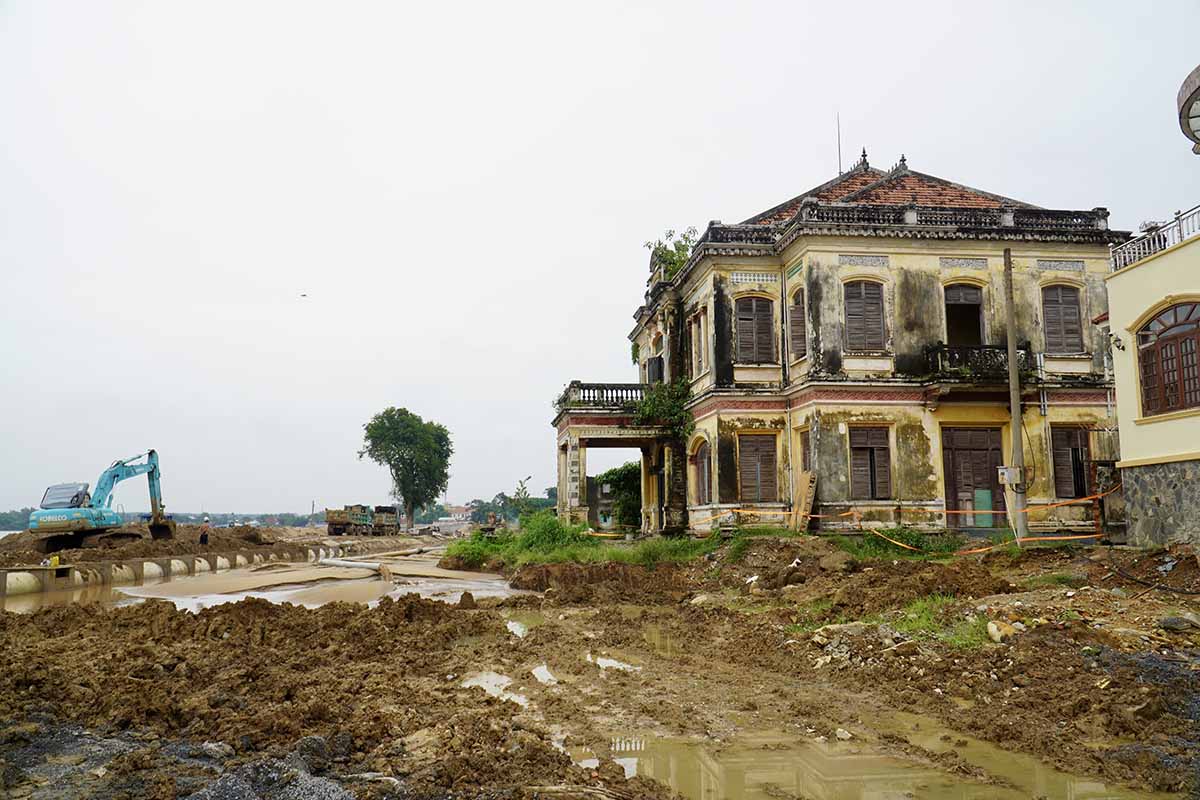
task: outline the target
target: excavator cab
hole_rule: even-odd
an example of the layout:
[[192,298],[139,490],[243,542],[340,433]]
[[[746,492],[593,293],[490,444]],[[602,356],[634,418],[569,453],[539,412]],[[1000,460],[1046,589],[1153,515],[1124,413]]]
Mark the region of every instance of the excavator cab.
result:
[[89,505],[91,499],[88,491],[89,483],[65,483],[48,487],[40,504],[40,509],[54,509],[81,508]]

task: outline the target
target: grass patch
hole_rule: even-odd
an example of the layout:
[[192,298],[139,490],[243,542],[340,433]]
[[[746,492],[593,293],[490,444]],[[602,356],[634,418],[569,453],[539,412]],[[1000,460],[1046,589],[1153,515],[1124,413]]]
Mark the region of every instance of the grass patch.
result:
[[727,563],[734,564],[740,563],[744,558],[750,542],[747,538],[739,537],[732,541],[726,552],[726,559]]
[[1056,572],[1042,575],[1031,576],[1024,581],[1026,587],[1032,589],[1048,587],[1061,587],[1080,588],[1088,583],[1087,576],[1076,573]]
[[447,556],[460,559],[465,566],[475,569],[496,559],[511,568],[532,564],[551,563],[607,563],[612,562],[636,564],[651,568],[664,563],[680,563],[689,561],[715,549],[720,541],[715,537],[703,539],[683,538],[675,539],[655,538],[632,545],[612,544],[588,535],[586,525],[566,525],[553,512],[548,510],[522,517],[520,531],[499,533],[489,536],[477,531],[467,538],[453,542],[447,549]]
[[859,560],[926,559],[946,557],[962,546],[965,539],[959,535],[950,533],[928,534],[909,528],[902,527],[880,530],[885,537],[917,549],[913,550],[897,545],[870,532],[855,536],[844,535],[831,537],[830,542]]
[[958,601],[954,598],[945,595],[933,594],[913,601],[903,609],[900,618],[888,621],[893,629],[915,639],[940,641],[960,649],[970,649],[984,645],[989,641],[986,618],[979,616],[972,618],[956,617],[953,610]]
[[797,608],[797,616],[795,621],[786,628],[790,633],[801,634],[808,634],[826,624],[830,624],[827,618],[832,606],[832,598],[822,598],[810,602]]

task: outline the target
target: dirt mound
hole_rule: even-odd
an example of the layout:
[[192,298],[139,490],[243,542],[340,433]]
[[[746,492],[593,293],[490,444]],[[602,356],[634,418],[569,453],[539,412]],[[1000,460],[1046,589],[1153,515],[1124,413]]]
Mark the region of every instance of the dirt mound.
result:
[[[1200,758],[1200,676],[1191,663],[1168,660],[1154,653],[1132,655],[1116,652],[1101,644],[1103,635],[1079,621],[1041,626],[1017,637],[1011,647],[956,651],[953,659],[933,658],[916,650],[910,655],[884,657],[870,648],[874,640],[866,636],[852,642],[857,668],[837,671],[833,674],[842,686],[889,695],[900,708],[935,712],[957,730],[1043,757],[1060,768],[1091,771],[1120,782],[1146,781],[1157,791],[1179,791],[1192,785]],[[1132,741],[1139,744],[1098,749],[1088,743]]]
[[854,615],[864,615],[904,606],[918,598],[934,594],[963,598],[975,598],[1018,591],[1007,579],[993,574],[984,564],[971,560],[959,560],[948,564],[904,561],[878,564],[843,578],[831,597],[833,608],[839,612]]
[[608,780],[576,768],[551,742],[549,734],[518,718],[523,710],[512,703],[485,698],[453,677],[468,672],[472,664],[458,643],[504,630],[503,619],[493,612],[461,610],[411,594],[396,601],[386,597],[373,609],[335,603],[313,610],[252,599],[190,614],[158,601],[103,611],[79,605],[50,609],[26,616],[0,613],[0,728],[45,712],[98,729],[152,731],[164,738],[227,743],[234,763],[281,754],[305,736],[344,742],[346,771],[406,775],[410,789],[440,793],[548,785],[602,785]]
[[[179,525],[174,538],[167,540],[153,540],[146,525],[134,524],[120,527],[117,532],[141,536],[138,540],[106,544],[102,542],[99,546],[56,551],[63,564],[82,564],[134,558],[149,558],[172,555],[230,551],[272,547],[280,542],[274,529],[250,526],[211,529],[207,545],[199,544],[200,527],[193,525]],[[26,531],[0,540],[0,567],[39,564],[46,556],[35,545],[44,535],[31,531]]]
[[528,565],[517,570],[509,581],[513,588],[547,592],[551,599],[573,603],[598,601],[615,602],[629,601],[642,602],[678,602],[688,590],[683,570],[674,567],[660,566],[652,570],[639,565],[619,563],[587,564],[559,563],[551,564]]

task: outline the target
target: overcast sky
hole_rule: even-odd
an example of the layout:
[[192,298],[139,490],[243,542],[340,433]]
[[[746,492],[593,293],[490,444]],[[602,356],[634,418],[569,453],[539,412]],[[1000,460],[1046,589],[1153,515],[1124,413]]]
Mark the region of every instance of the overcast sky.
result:
[[[556,482],[551,402],[567,381],[635,381],[627,339],[648,271],[643,242],[670,228],[739,221],[836,174],[835,112],[840,110],[845,164],[866,145],[872,165],[888,167],[904,152],[911,168],[1051,208],[1110,208],[1113,226],[1124,228],[1200,203],[1200,162],[1178,129],[1174,94],[1199,58],[1200,3],[1174,3],[587,3],[30,2],[0,3],[0,509],[36,505],[48,483],[94,479],[113,459],[157,447],[169,509],[279,511],[387,500],[384,470],[357,457],[364,421],[387,405],[402,406],[450,428],[455,448],[448,496],[457,503],[511,489],[526,474],[537,491]],[[144,482],[130,482],[116,496],[130,510],[147,507]],[[590,452],[592,473],[630,454]]]

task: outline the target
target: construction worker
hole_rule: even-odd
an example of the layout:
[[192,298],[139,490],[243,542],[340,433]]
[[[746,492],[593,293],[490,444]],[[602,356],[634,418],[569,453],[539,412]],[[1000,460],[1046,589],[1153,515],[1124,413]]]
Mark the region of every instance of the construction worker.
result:
[[199,545],[208,545],[209,539],[210,523],[209,518],[205,516],[200,528],[199,541]]

